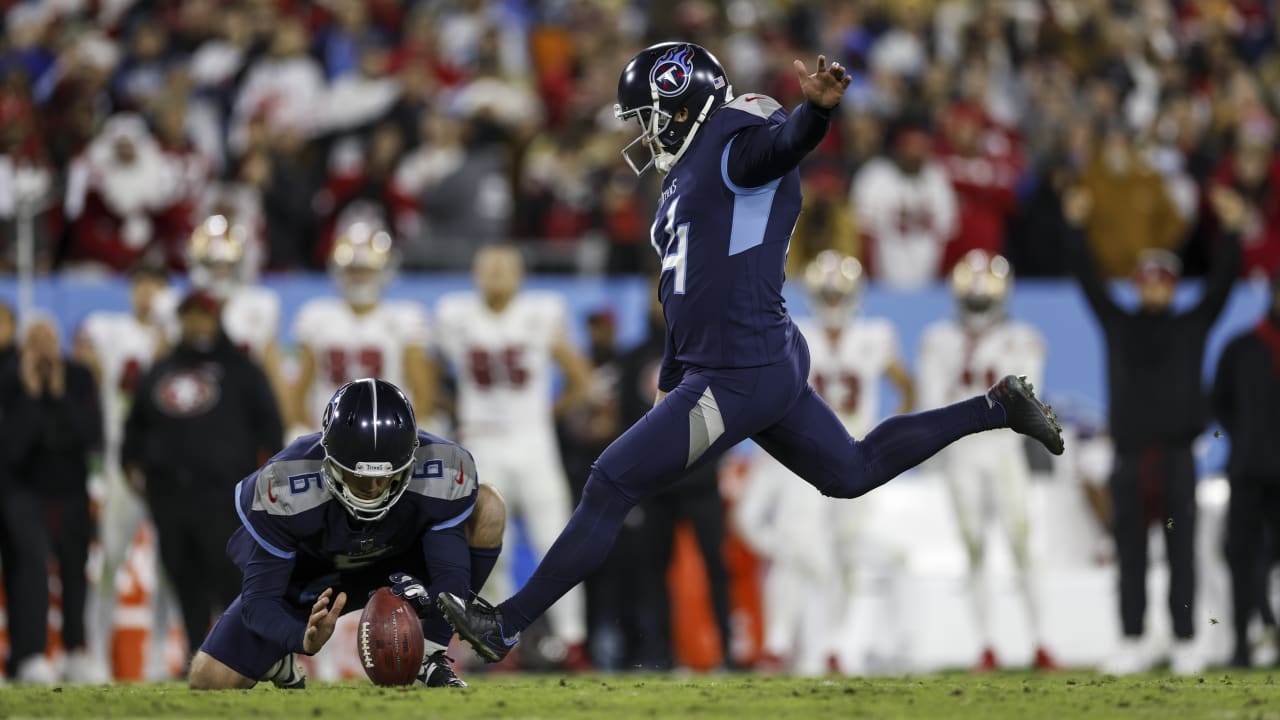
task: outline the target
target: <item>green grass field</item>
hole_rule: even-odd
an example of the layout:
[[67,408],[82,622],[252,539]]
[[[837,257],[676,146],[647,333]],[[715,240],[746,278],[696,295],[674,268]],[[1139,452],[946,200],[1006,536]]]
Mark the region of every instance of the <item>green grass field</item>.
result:
[[0,717],[111,717],[234,718],[238,720],[266,717],[399,720],[410,718],[440,718],[450,720],[523,718],[552,720],[654,718],[699,718],[743,720],[749,718],[966,718],[1035,720],[1041,718],[1236,718],[1280,720],[1280,687],[1270,670],[1245,673],[1212,673],[1196,680],[1160,674],[1115,679],[1082,672],[1041,675],[1006,673],[991,675],[947,674],[902,678],[850,679],[798,679],[744,675],[678,677],[629,675],[541,676],[471,676],[472,687],[462,691],[376,688],[366,683],[320,685],[295,694],[264,687],[248,691],[193,693],[176,684],[98,687],[0,688]]

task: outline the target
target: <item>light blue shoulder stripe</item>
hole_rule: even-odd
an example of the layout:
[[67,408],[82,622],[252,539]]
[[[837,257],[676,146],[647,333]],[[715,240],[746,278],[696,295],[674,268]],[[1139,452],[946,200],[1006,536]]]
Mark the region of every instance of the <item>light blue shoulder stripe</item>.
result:
[[733,214],[728,255],[733,256],[759,246],[763,243],[774,200],[781,178],[777,178],[763,185],[753,188],[745,188],[733,183],[729,176],[728,167],[728,160],[735,137],[727,143],[722,154],[721,169],[723,183],[734,193],[733,204]]
[[474,511],[476,503],[472,503],[465,511],[450,519],[431,527],[430,531],[442,530],[454,527],[465,521]]
[[235,505],[237,513],[243,525],[254,540],[264,549],[273,555],[283,559],[292,559],[296,556],[294,552],[287,552],[276,547],[260,535],[256,531],[246,515],[240,501],[242,485],[248,479],[239,481],[236,486],[235,497]]

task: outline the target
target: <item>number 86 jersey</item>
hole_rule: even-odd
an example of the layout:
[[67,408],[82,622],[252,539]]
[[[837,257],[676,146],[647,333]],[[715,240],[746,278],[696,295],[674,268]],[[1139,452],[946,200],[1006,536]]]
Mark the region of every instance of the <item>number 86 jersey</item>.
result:
[[565,331],[567,310],[561,298],[551,293],[526,291],[518,293],[500,313],[490,309],[476,292],[459,292],[446,295],[437,302],[435,323],[437,347],[454,372],[457,382],[457,410],[460,438],[472,438],[481,435],[536,434],[544,431],[552,440],[552,346]]

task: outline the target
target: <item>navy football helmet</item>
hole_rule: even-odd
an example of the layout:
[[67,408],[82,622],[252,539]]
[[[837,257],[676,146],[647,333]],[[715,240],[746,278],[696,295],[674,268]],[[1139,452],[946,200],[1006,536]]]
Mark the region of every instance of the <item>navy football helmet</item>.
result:
[[[623,157],[638,176],[653,166],[664,175],[675,165],[707,117],[732,98],[732,90],[723,67],[715,57],[703,47],[691,43],[670,42],[654,45],[640,52],[623,69],[619,81],[615,116],[623,120],[635,119],[641,124],[642,134],[622,149]],[[649,157],[641,164],[631,155],[637,144],[648,150]],[[687,109],[687,116],[681,121],[674,120],[682,109]]]
[[358,521],[371,522],[383,519],[408,488],[416,450],[419,444],[414,410],[404,393],[393,384],[379,379],[365,378],[347,383],[337,390],[325,410],[321,443],[325,452],[322,476],[326,488]]

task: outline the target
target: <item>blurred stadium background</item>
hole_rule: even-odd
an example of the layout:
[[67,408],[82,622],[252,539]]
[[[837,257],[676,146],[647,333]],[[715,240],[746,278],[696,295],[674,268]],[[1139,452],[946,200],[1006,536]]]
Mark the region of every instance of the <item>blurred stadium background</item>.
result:
[[[469,261],[480,246],[506,240],[524,249],[531,272],[527,286],[563,296],[573,343],[594,363],[592,393],[580,415],[616,415],[615,359],[646,336],[654,259],[647,235],[658,182],[634,177],[617,152],[634,135],[611,116],[617,72],[636,50],[658,40],[685,38],[715,51],[738,89],[768,93],[789,107],[800,101],[790,62],[823,52],[849,66],[855,78],[827,140],[801,166],[806,205],[787,261],[791,278],[824,248],[861,257],[871,279],[860,312],[892,321],[910,370],[924,326],[956,312],[945,279],[952,264],[973,248],[1007,256],[1017,277],[1009,313],[1039,329],[1048,347],[1042,390],[1085,433],[1105,437],[1106,398],[1103,339],[1069,273],[1059,193],[1071,182],[1092,188],[1098,210],[1088,229],[1095,256],[1106,275],[1124,279],[1145,247],[1170,248],[1193,278],[1207,272],[1214,221],[1204,190],[1213,183],[1234,185],[1251,206],[1241,277],[1205,353],[1206,384],[1225,341],[1256,323],[1271,301],[1265,282],[1280,267],[1280,156],[1275,155],[1280,88],[1280,10],[1264,0],[842,0],[831,2],[659,0],[421,0],[46,0],[0,3],[0,297],[22,320],[44,311],[56,317],[69,353],[89,312],[129,309],[129,270],[159,264],[184,289],[191,233],[208,214],[225,213],[248,231],[252,279],[279,296],[280,373],[290,376],[293,318],[304,301],[336,292],[324,269],[352,210],[376,213],[393,235],[400,268],[386,295],[431,307],[443,293],[470,288]],[[852,588],[854,637],[837,666],[848,673],[914,672],[970,666],[983,648],[968,619],[965,551],[937,467],[928,466],[850,506],[860,528],[858,580]],[[779,667],[764,649],[761,579],[769,570],[729,521],[723,546],[732,604],[729,642],[718,639],[700,556],[687,525],[677,525],[668,599],[627,595],[628,564],[604,570],[624,601],[592,602],[587,629],[595,667]],[[1045,643],[1063,666],[1096,666],[1119,640],[1115,568],[1102,526],[1090,515],[1081,471],[1068,452],[1066,463],[1033,453],[1030,516]],[[171,677],[182,671],[181,650],[152,639],[158,577],[153,535],[143,527],[121,572],[105,579],[95,553],[86,571],[98,594],[116,596],[110,624],[90,616],[90,654],[120,680]],[[1226,663],[1232,651],[1230,586],[1223,558],[1228,490],[1222,474],[1228,445],[1208,432],[1198,443],[1197,644],[1210,663]],[[1033,634],[1017,600],[1006,544],[993,543],[985,580],[992,594],[995,649],[1010,666],[1029,663]],[[914,190],[908,182],[891,218],[858,182],[908,152],[913,131],[924,129],[924,166],[947,182]],[[628,622],[643,630],[654,603],[671,603],[673,629],[648,656],[627,645]],[[720,489],[727,518],[757,457],[743,447],[720,466]],[[558,427],[565,458],[588,457],[603,439],[572,413]],[[1148,639],[1168,643],[1164,565],[1152,563]],[[349,627],[313,672],[329,677],[358,675]],[[927,244],[923,264],[894,262],[897,243]],[[56,599],[47,655],[61,657]],[[790,308],[808,314],[803,287],[788,286]],[[530,553],[516,546],[516,580],[531,569]],[[1200,292],[1194,278],[1178,294],[1184,305]],[[898,397],[883,394],[881,416],[894,411]],[[1125,157],[1123,174],[1107,164]]]

